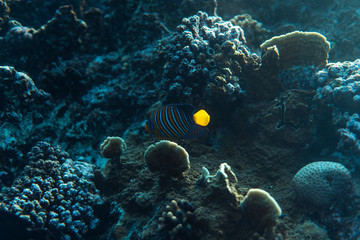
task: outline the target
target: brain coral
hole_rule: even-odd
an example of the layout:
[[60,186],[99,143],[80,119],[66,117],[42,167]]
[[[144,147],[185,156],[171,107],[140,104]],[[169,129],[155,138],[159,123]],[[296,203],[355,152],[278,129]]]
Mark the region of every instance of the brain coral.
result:
[[252,54],[245,45],[245,39],[243,31],[240,26],[235,26],[229,21],[223,21],[220,17],[210,16],[207,13],[199,11],[196,15],[182,19],[182,25],[177,26],[177,32],[167,39],[162,42],[161,47],[165,59],[165,63],[162,80],[158,86],[165,91],[167,101],[181,101],[181,99],[192,97],[195,100],[199,101],[205,96],[206,101],[212,103],[219,101],[232,101],[237,99],[244,92],[240,86],[247,72],[251,71],[259,65],[259,58],[256,54]]
[[352,187],[352,182],[349,170],[339,163],[321,161],[308,164],[297,172],[293,179],[293,183],[297,194],[300,199],[309,204],[322,208],[328,208],[343,197],[348,195],[351,191]]

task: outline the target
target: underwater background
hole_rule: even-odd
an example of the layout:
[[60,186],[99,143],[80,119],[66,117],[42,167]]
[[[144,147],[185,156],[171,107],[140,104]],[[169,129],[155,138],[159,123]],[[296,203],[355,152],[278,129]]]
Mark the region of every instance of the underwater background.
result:
[[277,0],[180,0],[176,1],[128,0],[0,0],[0,239],[61,239],[202,240],[224,239],[235,240],[360,240],[359,184],[360,180],[360,0],[285,1]]

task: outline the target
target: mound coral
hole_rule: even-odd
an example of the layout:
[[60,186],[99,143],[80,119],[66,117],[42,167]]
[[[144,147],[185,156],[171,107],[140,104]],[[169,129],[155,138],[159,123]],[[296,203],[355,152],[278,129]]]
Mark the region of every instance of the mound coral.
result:
[[352,193],[352,179],[349,170],[339,163],[323,161],[325,162],[314,162],[307,165],[300,169],[293,178],[293,185],[299,199],[305,203],[323,209],[327,209],[334,204]]
[[259,58],[256,54],[252,54],[245,45],[245,39],[243,31],[240,26],[235,26],[229,21],[223,21],[220,17],[210,16],[207,13],[199,11],[196,15],[182,19],[182,25],[177,26],[177,32],[169,39],[164,40],[161,49],[166,61],[164,69],[162,80],[159,85],[166,95],[166,101],[173,101],[186,98],[193,98],[193,102],[199,101],[201,96],[205,96],[206,101],[212,103],[216,103],[216,101],[233,101],[237,99],[242,95],[243,91],[240,84],[247,73],[258,67],[259,63]]
[[179,177],[182,173],[190,168],[189,155],[185,149],[174,142],[164,140],[149,146],[145,152],[144,156],[147,166],[151,172],[156,172],[165,175],[173,177]]

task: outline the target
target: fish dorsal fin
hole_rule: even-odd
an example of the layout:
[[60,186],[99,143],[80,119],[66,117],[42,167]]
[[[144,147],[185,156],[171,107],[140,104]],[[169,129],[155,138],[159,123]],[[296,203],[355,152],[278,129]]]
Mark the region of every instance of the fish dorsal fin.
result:
[[170,104],[166,106],[173,106],[182,111],[188,116],[191,118],[192,118],[193,114],[195,109],[193,105],[189,104],[185,104],[187,103],[183,104]]

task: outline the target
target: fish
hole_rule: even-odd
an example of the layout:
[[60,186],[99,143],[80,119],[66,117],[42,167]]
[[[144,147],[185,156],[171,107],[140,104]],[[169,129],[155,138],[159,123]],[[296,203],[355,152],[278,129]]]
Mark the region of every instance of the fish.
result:
[[145,125],[145,130],[152,135],[155,135],[158,139],[167,140],[194,139],[205,135],[207,130],[205,127],[209,124],[210,120],[210,115],[206,111],[202,109],[194,113],[195,109],[193,105],[189,104],[169,104],[154,110],[149,113],[147,121]]

